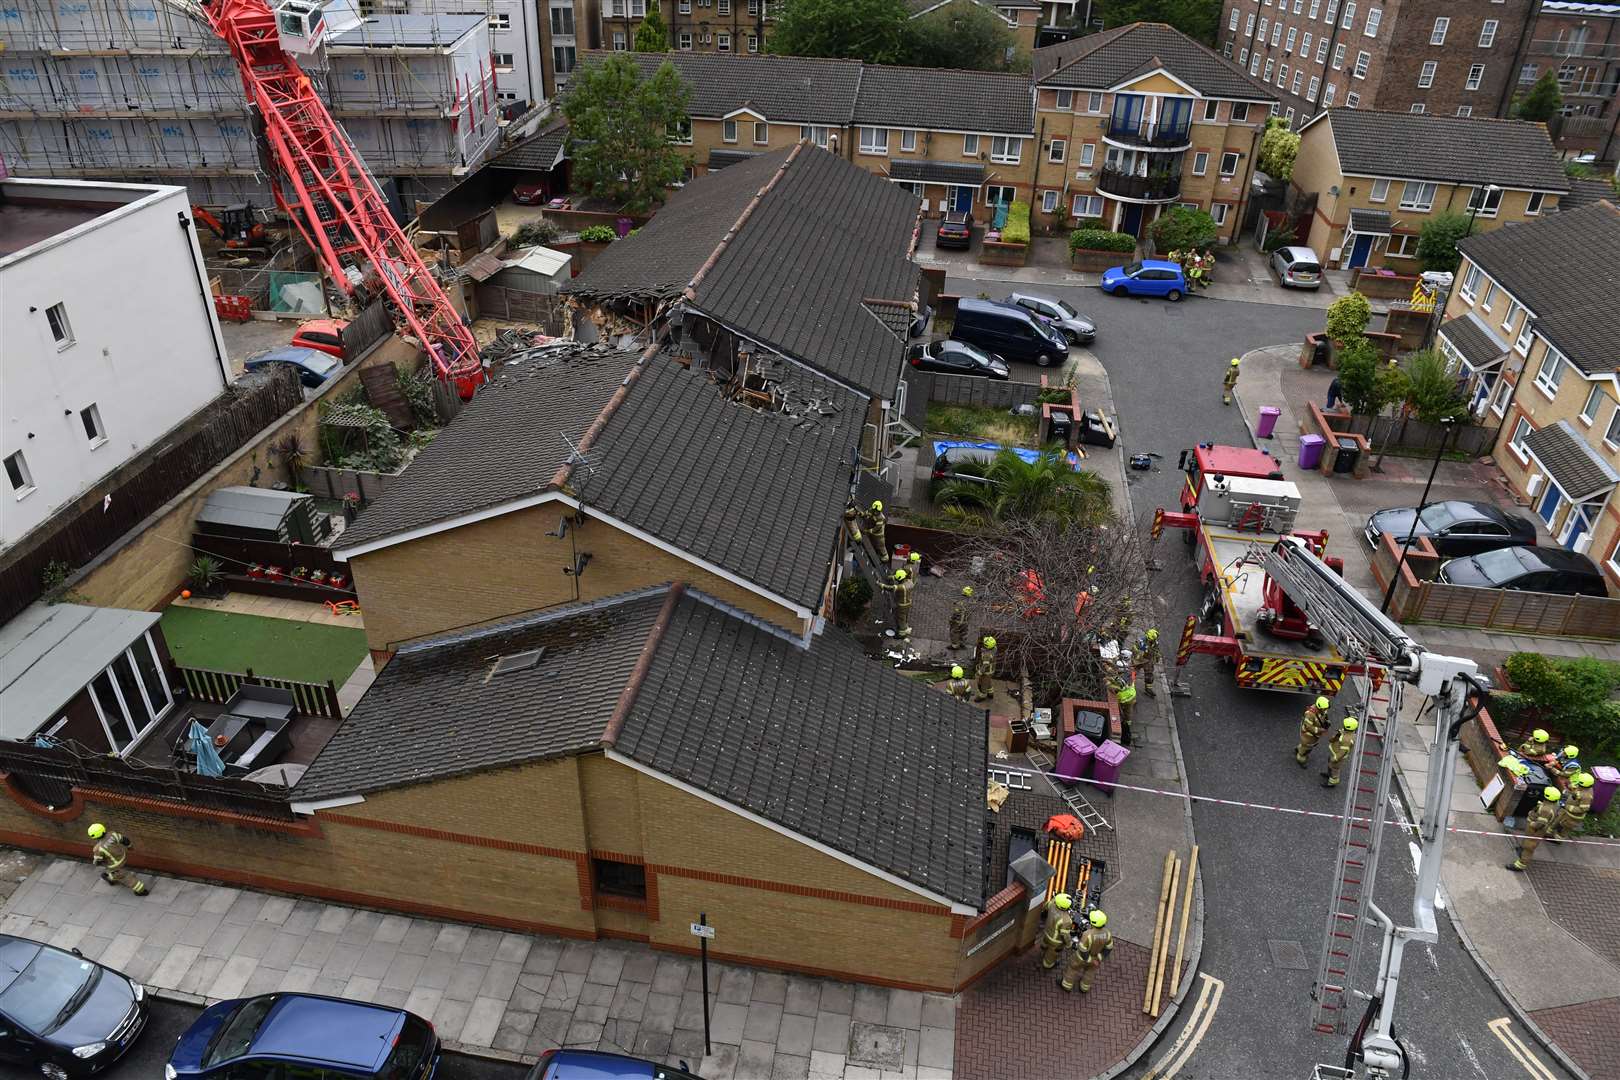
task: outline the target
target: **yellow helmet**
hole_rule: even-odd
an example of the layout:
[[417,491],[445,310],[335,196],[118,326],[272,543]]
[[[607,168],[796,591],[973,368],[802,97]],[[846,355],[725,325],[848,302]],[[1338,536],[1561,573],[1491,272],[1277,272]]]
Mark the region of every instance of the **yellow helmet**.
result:
[[906,571],[902,569],[899,569],[894,572],[894,580],[898,582],[906,580],[907,576],[908,576]]
[[1513,775],[1522,777],[1529,773],[1529,766],[1522,761],[1516,760],[1509,766],[1510,771]]
[[952,679],[959,679],[963,678],[965,673],[963,668],[959,665],[953,665],[950,672]]
[[1319,709],[1328,709],[1331,705],[1330,699],[1324,696],[1320,696],[1316,699],[1315,706]]
[[1350,732],[1355,732],[1359,727],[1359,723],[1354,717],[1346,717],[1343,721],[1343,729]]
[[1535,742],[1544,744],[1549,742],[1550,736],[1546,730],[1537,728],[1531,733],[1531,740]]
[[983,638],[982,644],[986,649],[994,649],[996,646],[996,639],[992,636],[987,636]]
[[914,551],[909,554],[908,561],[912,563],[920,563],[922,557],[919,552]]
[[95,840],[99,839],[105,835],[107,831],[105,825],[98,822],[90,825],[87,831],[90,839]]
[[1093,927],[1100,928],[1106,925],[1108,919],[1105,913],[1099,909],[1094,909],[1089,913],[1088,918],[1090,923]]
[[1146,633],[1147,640],[1152,641],[1156,641],[1159,636],[1159,632],[1155,629],[1149,629]]
[[877,512],[881,512],[884,508],[881,500],[874,500],[871,504],[870,510]]
[[962,595],[965,597],[971,597],[974,595],[972,586],[964,586],[962,590]]
[[1072,906],[1072,899],[1067,893],[1059,893],[1054,898],[1054,904],[1060,910],[1069,910]]
[[1576,759],[1579,755],[1579,748],[1574,745],[1565,745],[1558,753],[1558,757],[1566,759]]
[[1544,789],[1543,794],[1543,798],[1547,801],[1555,802],[1561,800],[1561,793],[1556,787],[1548,785]]
[[1574,776],[1571,781],[1573,785],[1585,788],[1594,786],[1595,782],[1595,777],[1589,772],[1582,771]]
[[1235,357],[1230,360],[1230,366],[1236,367],[1240,365],[1240,359]]

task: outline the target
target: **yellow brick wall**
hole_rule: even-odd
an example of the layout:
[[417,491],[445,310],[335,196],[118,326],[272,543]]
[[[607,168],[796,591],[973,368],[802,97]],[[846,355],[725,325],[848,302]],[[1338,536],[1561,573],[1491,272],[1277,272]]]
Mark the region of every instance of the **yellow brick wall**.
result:
[[589,850],[644,857],[641,817],[642,812],[636,773],[599,755],[590,755],[577,759]]

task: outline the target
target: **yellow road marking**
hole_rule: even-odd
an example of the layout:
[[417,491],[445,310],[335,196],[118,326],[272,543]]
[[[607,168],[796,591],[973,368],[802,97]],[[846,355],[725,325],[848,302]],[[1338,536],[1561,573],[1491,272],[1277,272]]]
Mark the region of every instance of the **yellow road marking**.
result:
[[1163,1058],[1144,1075],[1143,1080],[1172,1080],[1191,1057],[1207,1033],[1224,991],[1224,982],[1206,973],[1200,972],[1201,988],[1192,1013],[1178,1037]]
[[1497,1037],[1508,1051],[1534,1080],[1556,1080],[1555,1074],[1543,1064],[1532,1050],[1511,1028],[1511,1018],[1501,1017],[1488,1023],[1488,1027]]

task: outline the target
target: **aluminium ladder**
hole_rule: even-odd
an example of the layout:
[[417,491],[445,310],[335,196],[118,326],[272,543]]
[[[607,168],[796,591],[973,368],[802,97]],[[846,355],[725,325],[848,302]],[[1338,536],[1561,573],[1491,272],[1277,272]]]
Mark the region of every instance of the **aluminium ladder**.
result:
[[1078,789],[1078,784],[1061,786],[1054,781],[1055,763],[1041,750],[1031,744],[1024,754],[1033,767],[1040,772],[1057,795],[1082,822],[1090,830],[1113,827]]

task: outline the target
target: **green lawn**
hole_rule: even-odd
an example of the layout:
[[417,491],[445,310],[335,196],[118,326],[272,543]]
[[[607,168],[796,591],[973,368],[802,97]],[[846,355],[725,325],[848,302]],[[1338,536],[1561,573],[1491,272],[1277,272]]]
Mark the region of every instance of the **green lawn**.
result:
[[341,687],[368,653],[364,630],[178,606],[171,606],[164,612],[160,624],[173,657],[178,665],[241,673],[251,668],[256,675],[319,683],[330,680]]

